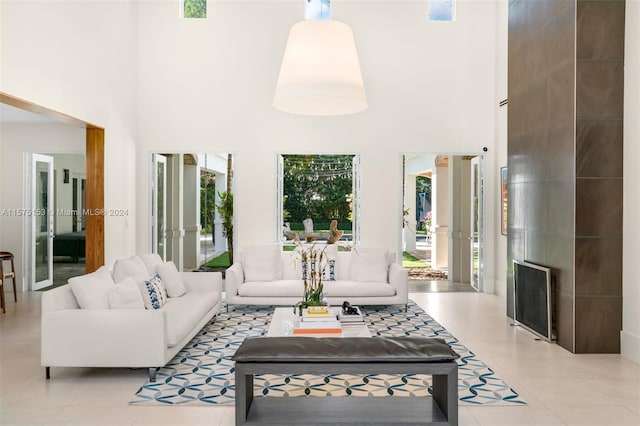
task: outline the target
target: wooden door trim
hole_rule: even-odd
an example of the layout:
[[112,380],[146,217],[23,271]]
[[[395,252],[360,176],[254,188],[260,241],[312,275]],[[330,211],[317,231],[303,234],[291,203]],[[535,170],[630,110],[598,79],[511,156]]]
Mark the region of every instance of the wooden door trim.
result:
[[87,273],[95,271],[104,264],[104,134],[104,128],[71,116],[0,91],[0,103],[48,117],[62,123],[78,126],[86,129],[86,177],[87,181],[86,196],[86,208],[89,213],[86,217],[85,242],[85,269]]

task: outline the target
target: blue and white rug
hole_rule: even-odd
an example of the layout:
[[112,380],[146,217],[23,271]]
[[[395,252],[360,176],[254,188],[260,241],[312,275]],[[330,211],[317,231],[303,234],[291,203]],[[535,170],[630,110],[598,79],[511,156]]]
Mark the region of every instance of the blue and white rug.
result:
[[[231,359],[236,350],[245,338],[266,335],[274,307],[238,306],[227,312],[222,312],[211,322],[172,360],[158,371],[156,383],[147,382],[137,392],[131,404],[187,404],[196,405],[219,404],[234,404],[234,363]],[[407,313],[401,306],[362,306],[372,336],[412,335],[443,338],[459,355],[459,397],[461,405],[498,404],[527,404],[524,400],[468,349],[416,304],[410,301]],[[316,376],[300,374],[296,375],[263,375],[255,377],[256,394],[267,396],[428,396],[430,387],[430,376],[410,374],[406,375],[338,375]]]

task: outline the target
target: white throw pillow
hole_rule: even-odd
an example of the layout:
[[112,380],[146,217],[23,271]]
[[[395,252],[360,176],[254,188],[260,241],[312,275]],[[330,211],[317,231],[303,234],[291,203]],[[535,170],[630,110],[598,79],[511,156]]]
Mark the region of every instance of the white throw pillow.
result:
[[121,281],[108,290],[108,300],[110,309],[145,309],[144,302],[140,291],[133,278],[128,277]]
[[114,265],[112,274],[114,282],[120,282],[128,277],[132,277],[137,284],[144,282],[146,280],[153,275],[149,273],[142,259],[138,256],[132,256],[127,258],[117,260]]
[[143,262],[146,268],[148,273],[147,277],[151,277],[157,273],[157,266],[163,264],[164,262],[160,255],[156,253],[152,253],[148,254],[144,254],[139,256]]
[[383,248],[371,247],[359,247],[351,252],[351,272],[352,280],[360,282],[388,282],[388,250]]
[[186,289],[181,275],[173,261],[168,261],[168,262],[158,265],[156,269],[158,274],[166,288],[168,297],[179,297],[186,293]]
[[266,245],[252,245],[244,247],[242,255],[242,264],[246,282],[257,281],[274,281],[282,278],[281,258],[282,254],[282,248],[280,244],[268,244]]
[[165,305],[167,301],[167,293],[163,283],[158,274],[155,274],[153,277],[138,284],[146,309],[158,309]]
[[68,281],[73,294],[77,301],[81,309],[109,309],[108,292],[114,285],[111,275],[107,269],[103,266],[94,272],[80,276],[70,278]]

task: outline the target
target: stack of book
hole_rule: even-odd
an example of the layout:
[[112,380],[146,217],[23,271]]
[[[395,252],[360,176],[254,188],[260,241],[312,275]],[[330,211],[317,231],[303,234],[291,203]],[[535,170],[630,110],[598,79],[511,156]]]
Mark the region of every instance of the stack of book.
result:
[[348,314],[341,309],[338,316],[339,321],[343,324],[364,324],[364,318],[361,311],[358,307],[355,306],[351,308],[354,308],[357,312]]
[[304,309],[301,318],[300,316],[298,326],[294,328],[293,333],[296,334],[341,334],[341,324],[336,315],[329,307],[311,307],[307,309]]

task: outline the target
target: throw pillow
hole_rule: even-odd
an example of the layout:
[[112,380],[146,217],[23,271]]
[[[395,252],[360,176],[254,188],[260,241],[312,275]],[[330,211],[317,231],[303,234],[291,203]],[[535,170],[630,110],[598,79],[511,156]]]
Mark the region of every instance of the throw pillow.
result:
[[388,278],[388,250],[383,248],[371,247],[360,247],[352,251],[351,256],[351,272],[352,280],[360,282],[387,282]]
[[164,262],[160,255],[156,253],[151,253],[147,254],[141,255],[139,257],[143,262],[146,268],[148,273],[147,277],[153,276],[157,271],[157,266],[163,264]]
[[133,278],[127,277],[121,282],[115,284],[108,292],[108,300],[110,309],[145,309],[143,298]]
[[282,271],[281,263],[282,249],[281,244],[268,244],[266,245],[252,245],[244,247],[242,255],[242,264],[246,282],[255,281],[272,281],[281,279]]
[[158,274],[154,274],[156,275],[140,284],[141,291],[145,307],[148,309],[158,309],[165,305],[167,301],[167,294],[163,283]]
[[139,256],[132,256],[127,258],[117,260],[114,265],[113,270],[113,280],[116,282],[121,282],[127,277],[132,277],[136,283],[141,283],[153,275],[148,273],[146,266]]
[[335,261],[334,259],[330,259],[327,264],[323,270],[323,280],[326,281],[336,281],[335,274]]
[[173,261],[169,261],[157,266],[157,273],[165,286],[167,291],[168,297],[179,297],[186,293],[186,289],[181,275]]
[[[304,245],[300,250],[305,252],[307,260],[300,253],[301,279],[305,281],[308,277],[310,272],[315,270],[315,268],[320,268],[322,272],[322,279],[325,281],[335,281],[335,263],[337,255],[337,245],[327,245],[325,246],[312,244],[314,245]],[[310,265],[309,260],[311,251],[314,251],[316,255],[316,265]],[[320,260],[320,256],[322,253],[322,260]]]
[[73,294],[77,301],[81,309],[109,309],[108,292],[114,285],[111,275],[104,266],[92,273],[70,278],[68,281]]
[[326,246],[324,250],[325,261],[326,263],[323,270],[323,280],[328,281],[336,281],[335,272],[335,264],[337,257],[337,245],[332,244]]

